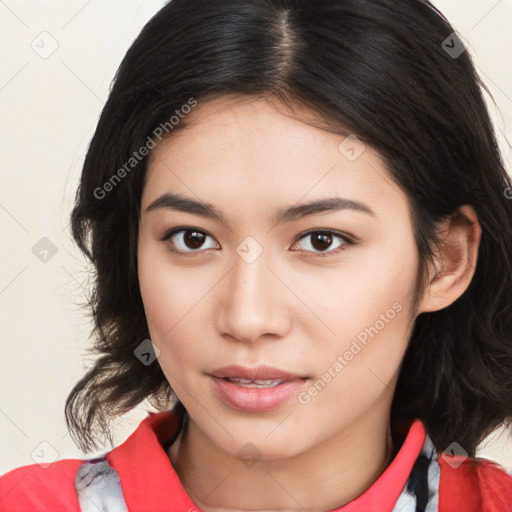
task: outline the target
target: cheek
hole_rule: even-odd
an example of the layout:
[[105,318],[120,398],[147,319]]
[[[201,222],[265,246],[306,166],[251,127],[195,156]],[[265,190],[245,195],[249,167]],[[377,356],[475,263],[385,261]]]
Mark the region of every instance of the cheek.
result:
[[179,277],[178,273],[173,274],[170,270],[170,266],[166,261],[166,251],[164,246],[151,240],[142,235],[139,242],[138,255],[138,269],[139,285],[148,324],[154,342],[159,346],[162,339],[178,320],[177,316],[180,310]]
[[194,358],[197,354],[192,353],[199,344],[189,342],[198,338],[197,329],[197,318],[206,318],[204,307],[207,301],[205,296],[209,288],[192,268],[181,267],[171,264],[168,252],[163,244],[149,243],[145,244],[143,238],[138,253],[138,265],[139,285],[151,339],[161,352],[159,359],[163,369],[170,369],[173,373],[180,370],[175,361]]
[[192,359],[193,355],[187,353],[191,347],[190,343],[180,343],[180,340],[186,340],[190,338],[184,330],[187,324],[186,316],[180,321],[184,314],[182,301],[176,287],[176,276],[172,275],[166,267],[156,258],[151,256],[150,251],[141,250],[139,264],[139,284],[149,331],[150,338],[154,344],[159,349],[158,362],[172,388],[176,393],[180,390],[179,383],[183,381],[182,371],[183,367],[182,362]]
[[[384,243],[376,242],[367,247],[354,248],[340,264],[334,268],[319,268],[308,271],[308,279],[295,279],[294,290],[298,296],[307,298],[306,302],[319,319],[314,322],[317,338],[326,339],[333,336],[349,340],[367,327],[379,321],[381,314],[393,319],[386,327],[398,323],[395,319],[407,318],[414,290],[418,268],[418,254],[413,241],[404,232],[403,236],[396,236]],[[401,309],[400,313],[395,315],[397,309]]]
[[414,243],[405,234],[401,240],[395,239],[391,243],[355,252],[346,265],[333,270],[326,279],[325,273],[312,276],[299,294],[308,297],[308,303],[318,316],[308,323],[308,337],[317,343],[310,348],[319,355],[317,369],[321,372],[328,371],[341,355],[345,361],[343,370],[336,375],[345,375],[337,380],[343,388],[348,381],[380,384],[375,374],[386,383],[390,382],[400,363],[407,346],[410,335],[410,309],[418,268],[417,252]]

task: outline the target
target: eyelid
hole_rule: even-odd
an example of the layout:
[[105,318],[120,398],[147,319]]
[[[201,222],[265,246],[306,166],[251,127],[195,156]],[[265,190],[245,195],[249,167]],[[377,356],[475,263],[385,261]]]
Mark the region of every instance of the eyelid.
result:
[[[324,252],[318,252],[302,250],[296,251],[308,253],[314,257],[324,257],[337,254],[341,251],[349,250],[352,246],[357,245],[358,240],[355,236],[330,228],[314,228],[302,233],[301,233],[294,238],[293,245],[294,245],[309,235],[318,233],[329,234],[342,239],[344,243],[340,246],[333,250],[329,250]],[[168,241],[171,237],[182,231],[196,231],[216,240],[206,229],[188,225],[190,226],[178,226],[165,231],[163,235],[159,237],[159,241],[164,242]],[[177,254],[185,256],[192,256],[203,253],[210,250],[211,248],[187,252],[171,248],[170,250]]]
[[[187,231],[199,232],[215,240],[213,236],[209,234],[209,232],[201,228],[193,226],[178,226],[165,231],[163,235],[159,239],[160,242],[166,242],[175,235],[180,232]],[[170,247],[169,250],[174,253],[184,257],[194,256],[205,252],[210,250],[212,248],[204,249],[199,249],[195,251],[182,251],[177,249],[173,247]]]
[[178,232],[183,231],[196,231],[207,235],[213,238],[205,229],[194,226],[188,225],[186,226],[178,226],[171,228],[167,230],[159,237],[159,241],[165,241]]
[[322,252],[318,252],[301,250],[298,251],[307,253],[315,257],[326,257],[338,255],[342,251],[346,251],[351,249],[351,247],[357,244],[357,240],[355,237],[331,228],[313,228],[296,236],[296,242],[292,245],[294,245],[306,237],[312,234],[328,234],[339,238],[344,242],[339,247]]

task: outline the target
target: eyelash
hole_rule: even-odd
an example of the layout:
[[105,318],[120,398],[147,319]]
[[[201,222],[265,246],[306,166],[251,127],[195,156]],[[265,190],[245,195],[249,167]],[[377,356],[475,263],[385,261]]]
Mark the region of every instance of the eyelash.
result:
[[[315,252],[305,250],[301,252],[311,253],[313,257],[326,257],[335,255],[343,251],[350,250],[356,243],[354,239],[345,234],[335,231],[327,229],[314,229],[301,234],[297,238],[294,244],[312,234],[323,234],[332,235],[341,239],[343,243],[340,246],[333,250],[315,253]],[[202,229],[189,226],[174,228],[166,232],[160,239],[161,242],[168,242],[175,234],[188,231],[200,233],[213,239],[210,234]],[[190,252],[178,250],[175,248],[173,243],[169,244],[169,250],[172,252],[186,257],[192,256],[205,251],[200,249]]]

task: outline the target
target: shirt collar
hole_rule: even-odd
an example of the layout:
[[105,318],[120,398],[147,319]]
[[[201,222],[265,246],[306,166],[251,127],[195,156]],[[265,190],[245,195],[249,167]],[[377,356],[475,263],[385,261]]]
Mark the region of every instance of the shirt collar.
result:
[[[129,510],[141,510],[141,504],[147,511],[164,510],[167,505],[169,510],[196,510],[196,506],[184,489],[174,468],[162,444],[178,432],[181,416],[172,410],[155,413],[150,412],[148,417],[144,419],[126,441],[106,454],[110,464],[119,474],[124,498]],[[411,423],[404,441],[398,452],[390,464],[377,480],[360,496],[331,512],[366,512],[370,510],[378,510],[382,512],[391,512],[407,482],[408,477],[425,441],[426,433],[423,423],[418,418]]]

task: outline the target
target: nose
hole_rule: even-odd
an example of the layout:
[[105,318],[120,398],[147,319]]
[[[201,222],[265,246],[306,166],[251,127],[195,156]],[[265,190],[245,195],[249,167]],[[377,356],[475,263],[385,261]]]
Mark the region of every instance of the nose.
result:
[[286,336],[290,329],[293,322],[289,302],[293,295],[280,278],[279,273],[270,267],[275,267],[264,251],[255,261],[249,262],[235,253],[233,260],[233,267],[225,279],[220,291],[221,297],[218,303],[220,309],[217,316],[219,333],[234,340],[246,343],[254,343],[265,335],[280,338]]

